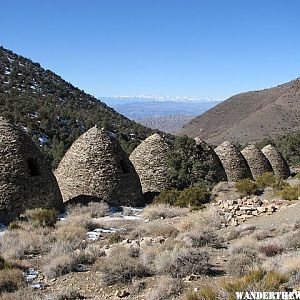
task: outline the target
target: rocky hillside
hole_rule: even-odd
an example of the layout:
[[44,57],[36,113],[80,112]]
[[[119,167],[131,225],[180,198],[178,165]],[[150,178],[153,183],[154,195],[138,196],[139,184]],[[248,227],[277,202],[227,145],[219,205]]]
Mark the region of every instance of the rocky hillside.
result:
[[299,113],[300,109],[300,78],[273,88],[239,94],[232,97],[194,119],[184,126],[180,133],[193,137],[198,136],[210,143],[218,144],[226,140],[242,143],[251,142],[256,142],[262,139],[284,134],[294,131],[298,131],[300,127]]
[[94,97],[75,87],[51,71],[43,69],[38,63],[34,63],[30,60],[1,47],[0,48],[0,114],[11,121],[23,127],[41,147],[55,166],[60,160],[63,154],[77,137],[88,129],[96,124],[100,127],[104,127],[114,133],[120,141],[122,146],[129,152],[152,132],[151,130],[126,118],[109,107]]

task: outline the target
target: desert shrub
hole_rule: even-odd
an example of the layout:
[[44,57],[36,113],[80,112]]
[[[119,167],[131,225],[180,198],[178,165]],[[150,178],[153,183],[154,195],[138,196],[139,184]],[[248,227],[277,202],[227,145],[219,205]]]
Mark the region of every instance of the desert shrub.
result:
[[256,231],[253,235],[253,237],[259,241],[261,241],[269,238],[274,237],[275,233],[273,231],[267,230],[260,230]]
[[258,247],[259,251],[269,257],[270,256],[274,256],[281,253],[284,250],[282,246],[278,244],[269,242],[270,243],[263,244]]
[[282,190],[277,193],[277,195],[281,197],[286,200],[298,200],[298,199],[300,196],[300,186],[290,187],[292,186],[285,186]]
[[78,241],[79,242],[85,238],[86,236],[86,229],[80,225],[74,224],[73,223],[66,226],[67,225],[59,226],[57,228],[53,234],[56,238],[56,240],[58,240],[74,242]]
[[11,269],[11,267],[12,267],[10,263],[8,263],[1,255],[0,258],[0,270],[7,269]]
[[178,216],[182,216],[187,215],[188,211],[187,209],[178,207],[172,206],[168,204],[154,204],[148,206],[144,209],[143,214],[144,219],[154,220],[157,219],[173,218]]
[[298,231],[294,233],[291,237],[288,244],[290,245],[288,246],[294,249],[299,249],[300,247],[300,231]]
[[53,240],[50,229],[46,228],[38,227],[40,228],[34,228],[30,231],[24,230],[17,230],[7,231],[6,234],[1,237],[0,242],[0,251],[6,259],[20,259],[25,257],[26,255],[31,254],[43,253],[48,251]]
[[256,268],[260,261],[260,259],[259,254],[254,245],[250,242],[246,243],[242,241],[241,243],[231,247],[229,250],[229,254],[230,254],[225,266],[227,273],[238,276],[243,275],[248,272],[248,271],[253,269]]
[[184,295],[183,299],[186,300],[201,300],[197,293],[193,291],[189,291]]
[[91,202],[85,205],[81,204],[72,205],[67,208],[67,210],[68,214],[75,215],[87,215],[91,218],[95,218],[104,217],[106,214],[109,208],[107,204],[103,202]]
[[64,274],[66,274],[72,271],[76,268],[78,264],[82,263],[84,261],[84,257],[82,255],[72,252],[74,253],[67,254],[63,254],[55,257],[53,256],[52,255],[51,259],[47,259],[46,262],[43,267],[43,273],[46,277],[50,279],[58,277]]
[[181,207],[200,207],[204,204],[208,203],[210,200],[210,194],[205,187],[194,187],[192,188],[188,188],[180,192],[180,194],[177,199],[176,204],[177,205]]
[[7,292],[13,292],[17,290],[19,288],[25,286],[25,282],[24,280],[22,271],[18,269],[9,269],[5,270],[0,270],[0,293]]
[[103,283],[109,285],[117,283],[124,283],[131,282],[135,278],[141,278],[147,276],[149,272],[146,266],[144,266],[138,258],[130,257],[128,253],[128,249],[122,246],[115,246],[107,257],[101,257],[95,262],[94,269],[97,271],[101,271],[102,275],[102,279]]
[[180,279],[163,276],[158,279],[158,283],[155,288],[147,293],[146,292],[145,299],[147,300],[151,300],[170,299],[174,299],[175,296],[179,295],[183,287]]
[[271,172],[265,172],[258,178],[257,178],[255,182],[258,187],[262,189],[269,187],[278,189],[282,189],[282,188],[285,184],[282,178],[276,176]]
[[55,293],[52,295],[51,296],[51,300],[71,300],[86,299],[85,297],[80,294],[80,292],[73,289],[69,289],[61,291]]
[[171,275],[169,276],[181,278],[193,274],[199,275],[208,273],[210,268],[209,261],[209,255],[206,251],[199,249],[182,248],[178,249],[176,248],[172,250],[166,250],[161,253],[156,257],[155,262],[156,271],[160,274]]
[[200,299],[203,300],[213,300],[218,299],[218,292],[213,287],[209,286],[208,287],[204,287],[199,290]]
[[35,226],[40,226],[44,227],[47,226],[54,227],[54,226],[58,219],[58,213],[59,212],[54,209],[49,209],[35,208],[37,209],[26,210],[25,212],[25,216],[27,216],[30,222]]
[[195,211],[182,218],[179,226],[180,230],[180,231],[193,230],[204,230],[205,228],[214,229],[220,229],[221,227],[222,222],[223,218],[218,211],[217,211],[212,208],[208,208],[208,209],[197,211]]
[[171,190],[167,190],[163,191],[156,197],[155,198],[154,202],[157,203],[173,205],[175,205],[178,197],[180,195],[180,191],[173,189]]
[[182,207],[200,207],[209,202],[210,200],[210,194],[206,187],[200,186],[196,187],[187,188],[181,191],[174,190],[170,190],[164,191],[157,196],[155,200],[155,203],[160,203],[179,206]]
[[253,195],[257,194],[259,190],[256,184],[253,180],[246,178],[248,179],[243,179],[236,182],[235,187],[240,194],[245,195]]
[[217,248],[221,246],[222,242],[218,237],[217,234],[211,231],[207,230],[199,231],[193,230],[193,231],[185,233],[183,239],[189,247],[197,248],[205,246],[209,246]]
[[228,281],[224,281],[222,285],[224,289],[228,292],[230,296],[229,299],[236,299],[236,295],[235,292],[244,292],[249,291],[249,289],[253,290],[264,291],[278,291],[283,283],[287,282],[288,278],[284,275],[280,273],[273,271],[268,272],[258,269],[260,270],[255,270],[248,273],[240,278]]
[[243,253],[239,253],[234,256],[230,256],[225,265],[226,272],[232,275],[236,275],[237,276],[246,274],[250,270],[255,268],[257,263],[256,258],[254,258]]
[[231,230],[226,234],[225,234],[224,238],[228,241],[230,241],[238,238],[239,237],[243,237],[247,235],[251,234],[255,231],[256,227],[257,226],[249,225],[240,225],[240,226]]
[[131,232],[130,235],[131,238],[135,238],[149,236],[156,237],[160,236],[169,237],[175,237],[177,236],[179,232],[175,227],[171,225],[166,223],[166,220],[163,220],[159,219],[146,223],[144,223]]
[[9,230],[14,230],[21,229],[22,227],[19,223],[18,221],[14,221],[10,223],[8,227]]
[[109,244],[113,244],[118,243],[122,241],[122,238],[120,234],[118,233],[112,233],[111,235],[110,233],[108,240],[109,240]]
[[56,227],[58,228],[62,226],[67,226],[65,227],[74,226],[80,226],[88,230],[93,230],[98,227],[99,227],[99,224],[90,217],[89,214],[83,214],[79,215],[71,215],[67,217],[64,221],[60,221],[56,223]]
[[33,291],[33,289],[31,288],[19,288],[19,289],[13,292],[10,292],[1,294],[1,300],[43,300],[45,299],[39,291]]

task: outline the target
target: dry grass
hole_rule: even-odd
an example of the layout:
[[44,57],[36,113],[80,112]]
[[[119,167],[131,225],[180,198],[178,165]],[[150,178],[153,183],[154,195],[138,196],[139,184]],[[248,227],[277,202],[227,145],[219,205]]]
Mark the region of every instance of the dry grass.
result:
[[17,290],[21,287],[25,287],[25,281],[23,277],[23,273],[21,270],[17,269],[7,269],[5,270],[0,270],[0,294],[6,292],[13,292]]
[[258,291],[276,291],[280,290],[281,286],[288,281],[288,277],[278,272],[272,271],[268,272],[258,269],[260,270],[255,270],[250,272],[243,276],[243,277],[227,281],[224,281],[222,285],[225,290],[229,293],[229,299],[236,299],[235,292],[239,292],[243,291],[243,292],[251,290]]
[[67,213],[73,216],[88,215],[90,219],[91,218],[97,218],[104,217],[107,213],[109,208],[107,204],[103,202],[91,202],[86,205],[79,204],[75,205],[68,206],[67,209]]
[[134,258],[130,256],[126,247],[118,245],[113,248],[110,253],[108,257],[100,257],[96,262],[94,266],[94,270],[102,272],[102,282],[107,285],[118,283],[126,283],[130,282],[135,278],[140,278],[150,275],[147,267],[143,265],[139,258]]
[[207,230],[200,231],[196,230],[191,231],[187,232],[182,236],[182,239],[186,244],[189,247],[198,248],[206,246],[211,246],[209,247],[217,248],[221,247],[222,243],[222,241],[218,236],[217,234],[211,231]]
[[226,263],[225,268],[227,273],[238,276],[243,275],[257,267],[261,260],[254,241],[246,239],[242,239],[242,240],[232,246],[229,250],[229,257]]
[[36,291],[33,291],[32,288],[21,288],[16,291],[9,293],[3,293],[1,296],[1,300],[43,300],[45,299],[40,292]]
[[198,275],[203,274],[207,274],[210,268],[209,259],[209,254],[205,251],[201,249],[195,249],[197,250],[186,248],[175,248],[172,250],[166,250],[162,252],[157,255],[154,262],[157,273],[172,276],[170,277],[181,278],[193,274]]
[[167,220],[163,220],[157,219],[159,220],[154,220],[147,223],[142,224],[130,233],[130,237],[134,239],[134,238],[143,237],[149,236],[154,237],[162,236],[167,237],[175,237],[177,236],[179,232],[173,225],[169,224],[168,224]]
[[182,218],[178,228],[181,232],[194,229],[197,230],[201,230],[208,229],[217,230],[221,228],[222,221],[222,217],[217,211],[212,208],[208,208],[206,209],[190,213],[185,217]]
[[259,251],[265,255],[268,256],[274,256],[279,254],[283,252],[283,246],[275,242],[269,242],[264,244],[263,244],[258,247]]
[[147,300],[175,299],[174,298],[174,297],[179,295],[182,291],[183,287],[181,280],[165,276],[157,278],[157,283],[155,288],[146,293],[145,298]]
[[6,259],[20,259],[24,257],[29,254],[34,254],[43,253],[48,251],[53,241],[53,237],[51,235],[51,230],[48,228],[43,228],[32,228],[29,231],[20,229],[16,230],[9,230],[6,234],[1,237],[0,242],[0,251]]
[[187,215],[187,214],[189,210],[188,208],[182,208],[174,206],[172,206],[168,204],[154,204],[147,206],[144,210],[142,215],[144,219],[154,220],[157,219],[164,219],[168,218],[181,217]]

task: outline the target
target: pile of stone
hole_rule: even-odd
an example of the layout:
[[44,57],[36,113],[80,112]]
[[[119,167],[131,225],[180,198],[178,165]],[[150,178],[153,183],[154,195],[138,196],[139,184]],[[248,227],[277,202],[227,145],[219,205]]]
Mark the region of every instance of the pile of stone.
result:
[[220,200],[214,203],[213,204],[218,212],[222,215],[223,219],[222,227],[231,226],[236,226],[245,221],[253,217],[263,214],[271,215],[279,209],[284,208],[288,205],[286,201],[280,200],[275,202],[271,202],[266,199],[262,200],[257,196],[252,197],[246,197],[235,200],[231,200],[223,201],[225,200]]

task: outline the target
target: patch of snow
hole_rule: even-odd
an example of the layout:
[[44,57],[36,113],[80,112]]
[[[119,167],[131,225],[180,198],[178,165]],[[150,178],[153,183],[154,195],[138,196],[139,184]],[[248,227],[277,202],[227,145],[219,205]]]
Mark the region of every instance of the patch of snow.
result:
[[139,216],[124,216],[123,218],[127,220],[139,220],[142,218]]
[[41,282],[38,282],[33,284],[30,286],[34,289],[43,289],[41,290],[45,289],[46,286],[47,285]]
[[1,223],[0,224],[0,236],[4,234],[7,229],[7,226]]
[[25,273],[24,277],[27,282],[31,282],[32,281],[37,277],[38,273],[34,268],[30,268],[26,270]]
[[20,126],[20,127],[24,132],[28,132],[28,128],[24,126]]
[[49,141],[49,137],[47,135],[41,134],[40,135],[38,138],[38,142],[39,140],[40,145],[44,145],[48,143]]

